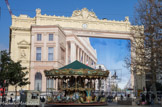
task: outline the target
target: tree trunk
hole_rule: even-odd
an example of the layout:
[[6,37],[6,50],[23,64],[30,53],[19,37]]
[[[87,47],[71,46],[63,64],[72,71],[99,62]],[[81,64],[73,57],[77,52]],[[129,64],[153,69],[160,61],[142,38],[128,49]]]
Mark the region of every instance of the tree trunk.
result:
[[15,102],[16,104],[17,96],[17,84],[15,87]]
[[152,85],[153,93],[155,96],[155,97],[154,101],[157,102],[157,96],[156,83],[156,75],[157,74],[153,73],[153,81]]

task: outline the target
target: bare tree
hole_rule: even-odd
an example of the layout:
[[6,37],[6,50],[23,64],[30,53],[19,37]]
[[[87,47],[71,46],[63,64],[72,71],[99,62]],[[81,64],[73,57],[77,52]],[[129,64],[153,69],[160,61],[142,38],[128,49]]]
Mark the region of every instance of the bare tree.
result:
[[151,89],[156,97],[157,98],[156,86],[157,74],[161,73],[162,69],[162,34],[161,36],[162,29],[161,31],[162,25],[162,9],[159,1],[157,0],[139,0],[138,3],[137,7],[136,5],[135,24],[139,26],[133,26],[131,30],[132,32],[133,43],[132,41],[131,44],[131,51],[134,52],[135,58],[133,55],[130,60],[130,58],[126,58],[126,61],[127,67],[131,67],[134,74],[138,74],[142,76],[144,74],[150,73],[151,75],[151,85],[152,83]]

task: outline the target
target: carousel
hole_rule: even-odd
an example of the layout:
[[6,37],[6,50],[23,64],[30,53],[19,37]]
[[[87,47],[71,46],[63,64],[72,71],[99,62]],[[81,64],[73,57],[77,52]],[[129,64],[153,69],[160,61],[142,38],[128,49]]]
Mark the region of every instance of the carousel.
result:
[[105,93],[100,91],[96,93],[95,88],[96,83],[97,79],[99,83],[99,88],[101,85],[101,80],[105,80],[108,76],[109,75],[109,71],[103,71],[94,69],[88,66],[83,64],[76,60],[70,64],[63,67],[59,69],[45,70],[44,72],[47,79],[54,79],[58,81],[57,87],[58,87],[56,92],[56,89],[47,89],[47,102],[48,104],[61,105],[105,105],[106,103],[106,96],[103,94]]

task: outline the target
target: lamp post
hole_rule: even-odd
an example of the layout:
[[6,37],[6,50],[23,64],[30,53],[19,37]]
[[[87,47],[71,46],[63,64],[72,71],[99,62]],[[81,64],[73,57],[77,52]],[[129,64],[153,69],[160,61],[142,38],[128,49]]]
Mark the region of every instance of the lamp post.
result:
[[[114,74],[112,77],[113,78],[116,80],[118,77],[116,73],[116,70]],[[117,95],[117,80],[116,82],[116,97]]]

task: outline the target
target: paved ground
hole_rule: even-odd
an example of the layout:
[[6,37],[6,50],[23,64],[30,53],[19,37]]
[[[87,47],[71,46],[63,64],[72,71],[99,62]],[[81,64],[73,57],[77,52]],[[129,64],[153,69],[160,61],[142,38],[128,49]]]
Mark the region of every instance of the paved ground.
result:
[[[162,107],[162,106],[158,105],[146,106],[133,106],[129,105],[131,106],[127,105],[120,105],[112,106],[108,105],[106,106],[94,106],[97,107]],[[65,106],[68,107],[95,107],[93,106]],[[66,107],[64,106],[45,106],[48,107]],[[40,105],[40,107],[41,107],[41,106]]]
[[[46,107],[162,107],[162,106],[158,105],[144,106],[138,106],[124,105],[108,105],[106,106],[45,106]],[[5,105],[4,107],[15,107],[14,105]],[[26,107],[24,106],[19,106],[21,107]],[[43,106],[39,106],[39,107],[43,107]],[[16,107],[19,107],[17,105]],[[0,106],[1,107],[2,107],[4,106]]]
[[[139,106],[139,105],[134,106],[130,105],[118,105],[118,104],[114,102],[112,103],[108,103],[108,105],[104,106],[71,106],[73,105],[66,106],[62,106],[48,105],[46,103],[45,107],[162,107],[161,105],[143,105]],[[9,105],[1,106],[0,104],[0,107],[15,107],[15,106],[16,105]],[[41,104],[39,107],[43,107]],[[19,106],[22,107],[26,107],[24,106]],[[19,107],[18,106],[17,104],[16,107]]]
[[[139,106],[139,105],[134,106],[130,105],[119,105],[116,103],[108,103],[108,105],[104,106],[52,106],[46,105],[46,107],[162,107],[161,105],[143,105]],[[41,106],[40,105],[40,107],[41,107]]]

